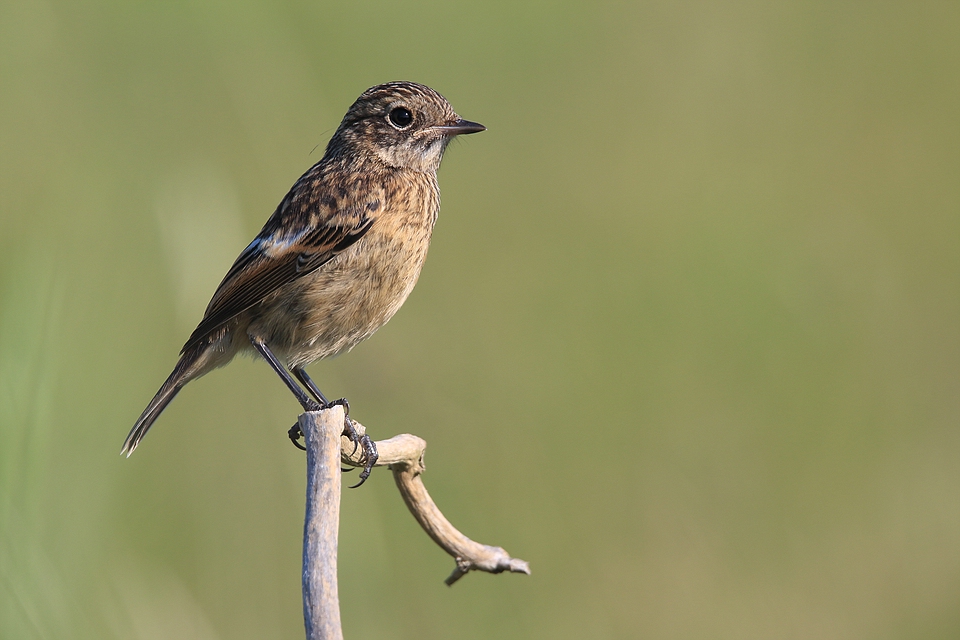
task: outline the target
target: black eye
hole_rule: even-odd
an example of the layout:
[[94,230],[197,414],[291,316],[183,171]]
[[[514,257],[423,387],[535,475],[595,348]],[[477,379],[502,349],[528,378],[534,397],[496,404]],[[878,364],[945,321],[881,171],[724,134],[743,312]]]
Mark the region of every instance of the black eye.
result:
[[412,113],[407,109],[403,107],[396,107],[389,114],[389,118],[392,124],[398,128],[402,129],[410,125],[413,119]]

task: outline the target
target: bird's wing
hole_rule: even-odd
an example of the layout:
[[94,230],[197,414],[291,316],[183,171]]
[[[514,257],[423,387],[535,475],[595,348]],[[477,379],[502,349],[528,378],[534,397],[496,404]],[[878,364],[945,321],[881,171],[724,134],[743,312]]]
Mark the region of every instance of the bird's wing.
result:
[[219,286],[208,306],[203,319],[191,335],[181,353],[196,345],[208,335],[239,314],[258,303],[281,287],[318,268],[355,243],[367,232],[375,221],[374,213],[380,209],[379,193],[372,192],[361,202],[346,203],[318,195],[317,188],[306,188],[298,182],[290,192],[256,238],[239,256]]

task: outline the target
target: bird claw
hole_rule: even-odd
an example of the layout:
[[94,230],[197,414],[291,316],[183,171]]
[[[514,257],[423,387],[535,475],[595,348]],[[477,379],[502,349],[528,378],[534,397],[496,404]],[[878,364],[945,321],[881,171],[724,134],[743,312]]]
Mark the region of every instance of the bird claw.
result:
[[356,488],[362,485],[370,475],[373,467],[376,463],[378,459],[378,453],[374,441],[366,434],[360,435],[354,426],[353,422],[350,418],[345,416],[343,435],[347,437],[354,445],[354,450],[348,455],[352,456],[360,446],[364,452],[361,459],[364,463],[364,467],[359,476],[359,483],[348,488]]
[[301,403],[305,412],[314,412],[324,410],[322,409],[328,408],[322,404],[311,399],[307,398],[304,402]]
[[353,421],[348,417],[345,416],[343,435],[347,437],[354,445],[354,449],[349,455],[353,455],[356,451],[361,441],[361,437],[353,425]]
[[378,459],[378,453],[375,442],[365,434],[360,437],[360,444],[363,448],[363,457],[364,467],[359,476],[359,480],[357,484],[348,488],[357,488],[361,486],[370,475],[372,470]]
[[341,399],[334,400],[325,405],[322,409],[327,409],[336,406],[343,406],[345,415],[349,415],[350,409],[349,403],[346,398],[339,398]]
[[[333,401],[325,405],[308,398],[303,405],[304,410],[309,412],[325,410],[334,406],[344,406],[345,415],[349,413],[349,402],[344,398]],[[298,422],[288,430],[288,436],[293,444],[300,450],[306,451],[306,447],[299,442],[303,435]],[[355,445],[355,452],[358,440],[357,432],[353,429],[351,421],[347,420],[350,425],[350,431],[345,430],[344,434],[348,436]]]
[[[365,482],[370,475],[379,457],[375,442],[366,434],[360,435],[349,417],[345,416],[343,434],[354,444],[354,448],[350,455],[355,454],[358,448],[362,448],[363,454],[361,459],[364,465],[358,479],[360,482],[348,488],[358,488]],[[303,435],[298,422],[288,430],[288,436],[293,444],[299,449],[306,451],[306,447],[299,442]],[[337,405],[344,406],[345,412],[350,408],[345,398],[332,402],[325,406],[324,409]],[[344,473],[353,469],[342,469]]]
[[288,436],[293,444],[300,450],[306,451],[306,447],[300,444],[299,441],[303,434],[300,428],[299,423],[292,426],[288,431]]

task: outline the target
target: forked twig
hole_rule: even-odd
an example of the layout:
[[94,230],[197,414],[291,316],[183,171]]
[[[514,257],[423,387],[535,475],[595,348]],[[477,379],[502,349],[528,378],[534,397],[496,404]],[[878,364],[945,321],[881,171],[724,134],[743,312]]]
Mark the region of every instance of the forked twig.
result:
[[[334,406],[323,411],[300,414],[299,425],[305,438],[307,451],[307,500],[304,530],[303,581],[304,613],[308,640],[342,640],[336,575],[340,493],[340,464],[363,467],[363,452],[341,434],[345,418],[342,407]],[[423,529],[440,547],[455,559],[457,565],[445,582],[451,585],[473,569],[499,574],[505,571],[530,574],[528,562],[511,557],[504,549],[475,542],[462,534],[445,518],[428,493],[421,479],[426,442],[417,436],[403,434],[375,443],[380,457],[375,466],[389,466],[404,502]],[[366,433],[363,424],[352,422],[359,435]]]

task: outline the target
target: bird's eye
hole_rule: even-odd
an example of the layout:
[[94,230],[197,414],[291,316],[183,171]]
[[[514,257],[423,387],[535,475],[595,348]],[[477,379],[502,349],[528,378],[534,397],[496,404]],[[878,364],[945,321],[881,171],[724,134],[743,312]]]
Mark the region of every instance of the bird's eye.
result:
[[389,120],[396,128],[401,129],[405,128],[410,125],[413,119],[413,114],[407,109],[403,107],[397,107],[390,111],[389,116]]

